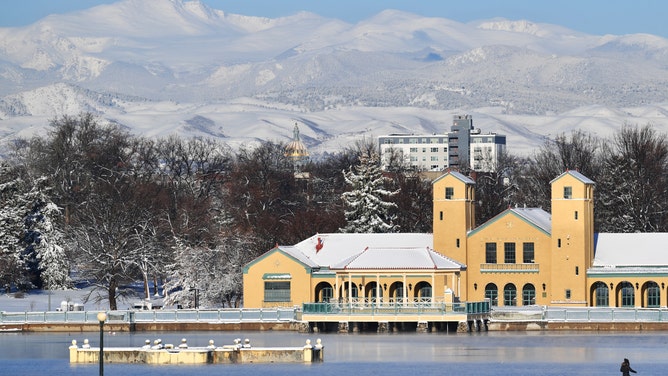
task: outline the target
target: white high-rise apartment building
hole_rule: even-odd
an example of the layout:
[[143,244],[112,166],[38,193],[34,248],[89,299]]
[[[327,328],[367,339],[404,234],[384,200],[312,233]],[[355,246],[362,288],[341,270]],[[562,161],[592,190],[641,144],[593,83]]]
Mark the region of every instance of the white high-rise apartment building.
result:
[[451,132],[442,134],[423,135],[407,134],[393,134],[379,137],[379,148],[381,155],[381,165],[384,170],[390,169],[393,158],[397,158],[419,171],[441,171],[451,167],[456,168],[467,166],[478,172],[487,172],[495,169],[500,155],[505,151],[506,143],[506,136],[493,133],[484,134],[478,129],[474,129],[471,115],[454,116]]

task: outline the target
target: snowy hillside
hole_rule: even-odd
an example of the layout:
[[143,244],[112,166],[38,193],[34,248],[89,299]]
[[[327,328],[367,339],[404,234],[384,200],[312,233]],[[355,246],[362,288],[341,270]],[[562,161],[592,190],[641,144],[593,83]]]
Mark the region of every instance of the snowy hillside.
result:
[[56,116],[87,111],[123,125],[140,135],[160,136],[173,133],[223,138],[232,145],[262,140],[284,141],[291,137],[294,122],[300,122],[305,143],[315,152],[336,150],[359,138],[399,132],[431,133],[448,131],[453,114],[473,114],[474,124],[484,131],[508,134],[509,150],[524,154],[540,144],[543,137],[584,128],[606,136],[624,124],[654,124],[660,131],[668,132],[668,40],[651,35],[599,36],[583,34],[555,25],[537,24],[527,20],[492,19],[466,24],[440,18],[428,18],[389,9],[355,25],[305,12],[276,19],[230,14],[195,1],[173,0],[125,0],[64,15],[50,16],[24,28],[0,28],[0,137],[5,140],[40,132]]

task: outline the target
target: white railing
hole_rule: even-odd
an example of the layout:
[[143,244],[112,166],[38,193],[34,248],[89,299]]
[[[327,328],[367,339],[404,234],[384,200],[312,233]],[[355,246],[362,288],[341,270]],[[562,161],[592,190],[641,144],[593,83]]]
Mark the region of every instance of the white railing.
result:
[[548,321],[579,322],[668,322],[668,309],[664,308],[626,308],[604,307],[576,308],[555,308],[549,307],[544,311],[543,320]]
[[[108,322],[113,323],[169,322],[268,322],[295,321],[299,310],[295,308],[265,308],[261,309],[217,309],[213,310],[203,309],[191,310],[187,309],[179,310],[145,310],[139,311],[133,310],[107,311]],[[14,312],[1,311],[0,316],[0,324],[46,323],[98,323],[97,316],[99,311]]]

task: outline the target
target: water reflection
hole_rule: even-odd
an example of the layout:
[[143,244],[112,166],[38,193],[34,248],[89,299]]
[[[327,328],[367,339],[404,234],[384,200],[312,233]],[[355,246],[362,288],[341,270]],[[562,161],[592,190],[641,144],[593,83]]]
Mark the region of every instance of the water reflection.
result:
[[[163,343],[178,344],[184,336],[191,346],[205,346],[211,338],[217,345],[230,344],[234,338],[249,338],[254,346],[300,346],[308,339],[322,338],[325,349],[325,364],[256,364],[234,365],[170,366],[126,365],[110,364],[105,367],[105,374],[130,376],[137,375],[217,375],[228,372],[237,375],[280,375],[317,372],[318,376],[337,375],[410,375],[418,371],[423,374],[472,374],[476,376],[497,375],[575,375],[600,376],[619,375],[619,364],[624,357],[631,359],[633,368],[643,375],[665,375],[668,363],[665,353],[668,348],[668,334],[662,332],[644,333],[556,333],[531,332],[525,333],[499,332],[460,334],[348,334],[302,334],[290,332],[196,332],[182,333],[168,332],[152,333],[105,333],[105,346],[141,346],[146,339],[162,338]],[[0,374],[31,375],[59,374],[92,375],[97,373],[96,365],[69,365],[67,348],[73,338],[80,343],[88,337],[94,347],[98,345],[98,333],[58,333],[36,334],[0,333]]]

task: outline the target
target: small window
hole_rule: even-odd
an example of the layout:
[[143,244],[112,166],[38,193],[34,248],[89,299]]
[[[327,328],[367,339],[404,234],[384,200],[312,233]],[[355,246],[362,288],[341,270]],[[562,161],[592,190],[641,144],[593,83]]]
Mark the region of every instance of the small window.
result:
[[525,242],[527,243],[523,243],[523,263],[534,263],[535,256],[534,251],[534,243],[532,242]]
[[571,299],[571,291],[570,289],[566,289],[565,292],[565,298],[567,299]]
[[439,214],[439,218],[442,222],[443,218],[443,211],[440,211]]
[[515,243],[504,243],[504,263],[508,264],[512,264],[516,263],[516,254]]
[[458,237],[456,240],[456,247],[459,248],[460,248],[460,240]]
[[560,248],[561,246],[561,239],[558,239],[557,242],[557,247]]
[[495,264],[497,263],[496,244],[497,243],[486,243],[486,263],[491,264]]
[[574,219],[577,220],[578,220],[578,211],[575,211],[574,214]]
[[572,197],[572,187],[570,186],[565,186],[564,189],[564,199],[571,199]]
[[575,268],[575,275],[579,275],[579,268],[577,265]]
[[454,192],[454,187],[446,187],[445,190],[445,198],[449,200],[453,198]]

